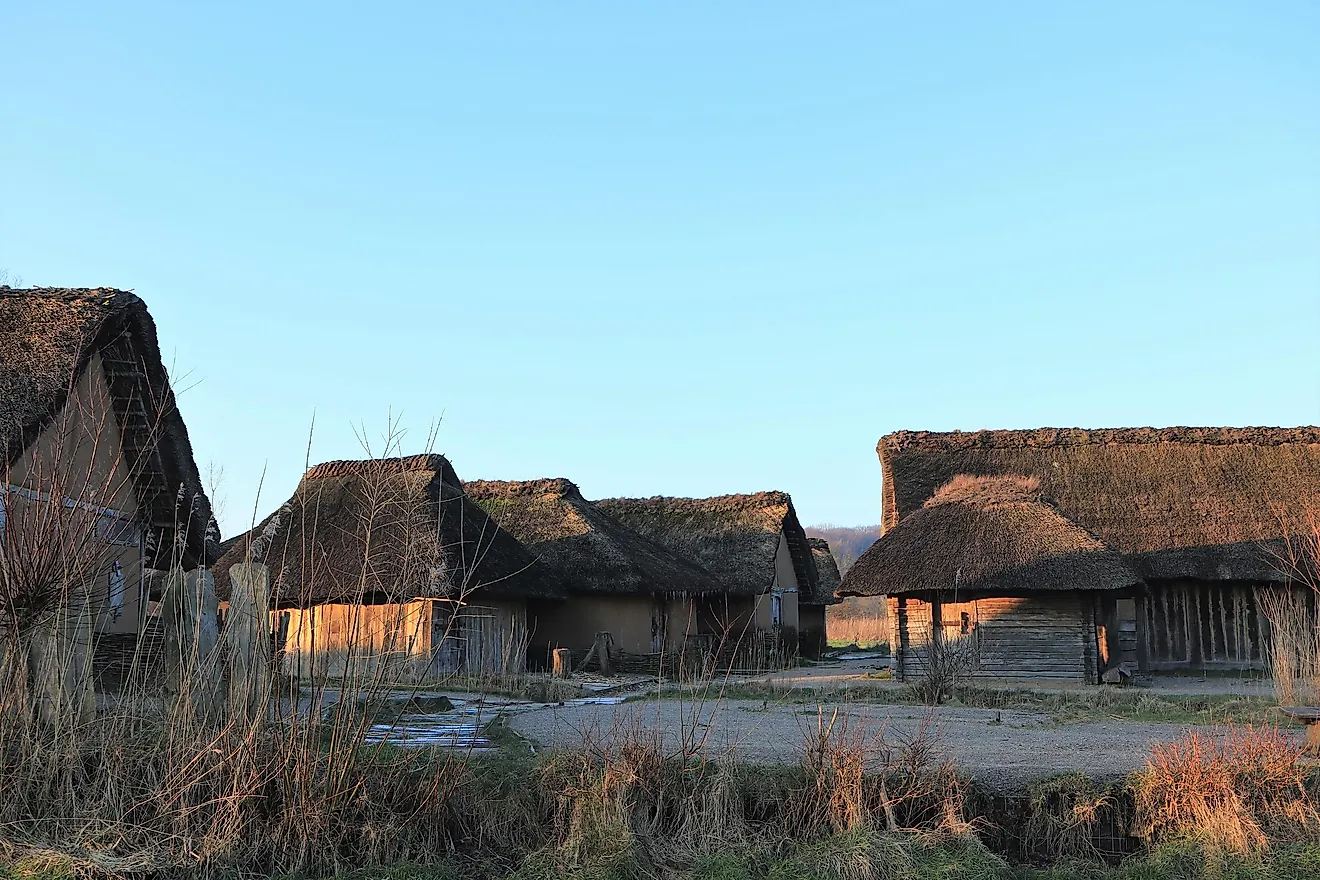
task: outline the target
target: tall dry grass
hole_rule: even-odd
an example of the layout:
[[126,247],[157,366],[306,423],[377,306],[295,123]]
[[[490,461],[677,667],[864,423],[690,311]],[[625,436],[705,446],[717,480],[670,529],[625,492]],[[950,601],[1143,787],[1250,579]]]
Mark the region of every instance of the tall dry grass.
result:
[[889,644],[891,633],[889,617],[885,616],[847,616],[831,614],[832,609],[827,609],[827,630],[829,644],[836,646],[856,645],[861,648],[875,648]]
[[[194,658],[168,683],[143,649],[96,711],[90,673],[92,623],[103,608],[91,608],[90,589],[119,551],[105,542],[104,512],[135,476],[116,450],[102,455],[111,411],[107,405],[92,413],[70,412],[49,449],[21,474],[6,474],[5,486],[23,485],[24,492],[7,491],[0,555],[0,633],[5,645],[0,684],[0,854],[53,853],[90,872],[189,875],[246,866],[261,872],[333,871],[345,866],[377,864],[448,851],[455,836],[490,836],[509,826],[490,815],[461,754],[408,752],[382,744],[362,744],[374,717],[369,709],[398,688],[397,667],[360,649],[350,633],[342,674],[333,679],[313,668],[303,683],[283,676],[255,712],[201,712],[190,694],[223,689],[221,652],[183,644],[181,654]],[[367,517],[392,515],[383,491],[367,508]],[[392,454],[401,438],[392,423],[383,454]],[[351,707],[350,711],[322,711],[330,706]],[[465,583],[459,602],[471,593]]]
[[1220,737],[1209,736],[1193,731],[1175,741],[1154,746],[1146,768],[1133,778],[1138,833],[1149,841],[1176,838],[1194,838],[1207,846],[1239,853],[1263,851],[1274,840],[1320,840],[1320,816],[1307,789],[1309,770],[1302,761],[1302,747],[1275,727],[1228,727]]
[[1275,567],[1289,582],[1285,586],[1259,590],[1258,597],[1261,612],[1269,624],[1270,634],[1269,657],[1275,693],[1281,705],[1320,706],[1320,501],[1302,504],[1279,516],[1284,537],[1274,551]]

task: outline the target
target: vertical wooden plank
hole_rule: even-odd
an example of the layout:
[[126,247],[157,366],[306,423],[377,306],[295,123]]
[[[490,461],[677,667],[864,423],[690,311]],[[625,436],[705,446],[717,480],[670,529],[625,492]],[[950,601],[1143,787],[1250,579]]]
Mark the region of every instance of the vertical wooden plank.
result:
[[177,706],[207,720],[218,718],[220,706],[220,672],[218,660],[219,636],[217,622],[217,604],[212,577],[208,571],[196,570],[186,573],[176,568],[169,573],[162,603],[162,618],[166,634],[166,689]]
[[1099,646],[1098,642],[1099,634],[1098,616],[1096,607],[1099,600],[1096,594],[1080,593],[1079,600],[1083,607],[1082,619],[1083,673],[1085,680],[1091,683],[1099,683]]
[[1148,639],[1152,629],[1149,619],[1148,601],[1145,595],[1138,595],[1135,600],[1136,608],[1136,619],[1140,628],[1136,642],[1138,654],[1137,658],[1139,672],[1150,672],[1150,648]]
[[1205,649],[1205,641],[1203,637],[1201,608],[1193,591],[1184,582],[1177,585],[1178,594],[1185,613],[1185,625],[1188,662],[1192,665],[1197,665],[1203,662]]
[[271,649],[269,602],[269,574],[264,564],[240,563],[232,566],[229,572],[232,584],[229,611],[224,635],[228,649],[229,709],[231,718],[246,725],[262,725],[266,719],[269,700]]
[[28,673],[38,717],[47,724],[62,726],[78,724],[93,720],[95,716],[95,696],[91,662],[93,629],[95,611],[90,589],[80,585],[68,591],[60,605],[45,622],[30,629],[26,638]]

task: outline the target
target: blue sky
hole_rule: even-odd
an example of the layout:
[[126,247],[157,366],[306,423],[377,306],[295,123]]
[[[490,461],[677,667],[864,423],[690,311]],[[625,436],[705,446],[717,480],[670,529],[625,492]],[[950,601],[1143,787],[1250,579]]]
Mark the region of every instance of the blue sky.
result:
[[404,452],[420,451],[431,421],[441,418],[437,444],[465,478],[571,477],[590,497],[789,490],[807,523],[878,521],[880,476],[874,445],[889,430],[1057,426],[1320,423],[1320,3],[1271,3],[445,4],[0,4],[5,63],[0,108],[0,267],[29,284],[134,288],[148,302],[176,376],[199,464],[221,466],[224,534],[245,528],[265,468],[261,516],[289,495],[301,474],[313,411],[312,461],[362,456],[352,424],[380,435],[391,409],[408,429]]

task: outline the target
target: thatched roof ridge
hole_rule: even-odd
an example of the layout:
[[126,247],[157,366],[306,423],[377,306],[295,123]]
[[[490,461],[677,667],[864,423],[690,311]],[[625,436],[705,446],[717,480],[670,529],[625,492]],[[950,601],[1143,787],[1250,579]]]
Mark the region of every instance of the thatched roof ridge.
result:
[[305,472],[303,480],[367,476],[378,477],[419,472],[433,473],[443,482],[460,488],[464,485],[445,456],[432,453],[392,458],[356,460],[336,460],[314,465]]
[[809,537],[808,542],[815,564],[818,580],[817,588],[813,596],[799,597],[799,604],[816,605],[836,604],[842,601],[837,595],[841,580],[836,560],[826,539],[815,537]]
[[877,446],[884,474],[882,527],[886,532],[923,506],[936,490],[958,474],[987,475],[1015,474],[1037,478],[1043,493],[1054,500],[1066,515],[1124,555],[1146,578],[1267,581],[1282,580],[1274,556],[1289,511],[1320,500],[1320,427],[1289,428],[1210,428],[1206,427],[1004,430],[969,432],[900,432],[883,437]]
[[774,584],[776,556],[781,532],[785,536],[799,588],[805,593],[814,593],[818,579],[806,535],[787,492],[769,491],[751,494],[733,494],[700,499],[657,496],[641,499],[618,498],[601,500],[597,505],[636,531],[691,560],[715,576],[722,588],[732,593],[754,595],[765,592]]
[[[6,464],[12,464],[61,413],[69,396],[95,355],[100,355],[123,444],[123,459],[132,478],[139,506],[152,528],[153,557],[147,561],[163,567],[176,558],[186,567],[207,564],[218,555],[218,534],[193,455],[191,444],[162,360],[155,325],[144,302],[131,292],[107,288],[85,289],[47,288],[23,290],[0,286],[0,451]],[[182,531],[182,545],[176,545],[175,531]]]
[[228,598],[230,565],[250,560],[264,563],[271,569],[273,606],[302,607],[331,602],[392,602],[421,598],[470,599],[561,595],[557,582],[520,543],[465,494],[448,460],[438,454],[400,458],[329,462],[308,469],[290,501],[233,544],[215,566],[217,595]]
[[464,491],[487,511],[493,519],[523,543],[571,592],[591,594],[644,595],[675,592],[702,593],[717,591],[720,584],[701,567],[635,531],[584,498],[576,485],[565,478],[524,481],[468,481]]
[[1039,492],[1039,480],[1018,475],[988,477],[958,475],[868,549],[844,577],[840,592],[844,595],[903,595],[937,590],[1010,595],[1081,589],[1110,591],[1129,589],[1141,584],[1141,577],[1117,552],[1069,518]]

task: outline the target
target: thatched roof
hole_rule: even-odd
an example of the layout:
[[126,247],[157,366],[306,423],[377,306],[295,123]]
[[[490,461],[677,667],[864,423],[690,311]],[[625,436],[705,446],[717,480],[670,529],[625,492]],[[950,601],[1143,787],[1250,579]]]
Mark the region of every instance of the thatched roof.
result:
[[921,508],[902,519],[859,558],[843,580],[842,591],[845,595],[901,595],[935,590],[1016,595],[1035,592],[1083,589],[1122,590],[1141,584],[1141,578],[1123,557],[1069,518],[1041,494],[1039,479],[1011,475],[990,477],[960,475],[938,490]]
[[816,605],[836,604],[843,601],[836,596],[841,581],[839,570],[827,540],[815,537],[809,537],[808,542],[815,565],[817,576],[817,587],[813,595],[799,596],[799,604]]
[[129,292],[110,289],[14,289],[0,286],[0,446],[6,465],[15,463],[46,427],[58,418],[68,398],[96,354],[100,355],[122,441],[124,462],[131,476],[138,505],[151,529],[152,563],[165,568],[175,556],[188,568],[211,562],[218,553],[218,534],[161,355],[155,326],[142,299]]
[[427,598],[559,596],[558,585],[515,538],[495,524],[482,508],[466,496],[449,462],[441,455],[420,455],[402,458],[330,462],[308,469],[291,500],[250,532],[235,541],[215,567],[217,594],[225,600],[229,593],[228,567],[250,559],[271,568],[273,606],[302,607],[330,602],[373,603]]
[[900,432],[881,438],[878,448],[883,470],[883,528],[887,531],[918,510],[943,485],[958,475],[1024,475],[1039,478],[1041,489],[1067,516],[1121,553],[1147,578],[1194,578],[1210,580],[1280,580],[1272,549],[1282,537],[1281,521],[1288,511],[1320,499],[1320,428],[1190,428],[1093,430],[1055,429],[961,433]]
[[799,588],[804,593],[815,594],[817,575],[806,536],[787,493],[773,491],[753,494],[728,495],[702,499],[659,497],[640,499],[614,498],[597,502],[598,506],[631,528],[700,565],[714,576],[722,588],[730,593],[754,595],[766,592],[774,582],[776,556],[781,532],[786,538]]
[[501,481],[470,481],[464,484],[466,493],[489,513],[493,519],[525,545],[573,593],[645,595],[672,592],[699,593],[717,591],[720,585],[701,567],[631,529],[584,498],[575,484],[563,478],[521,482]]

